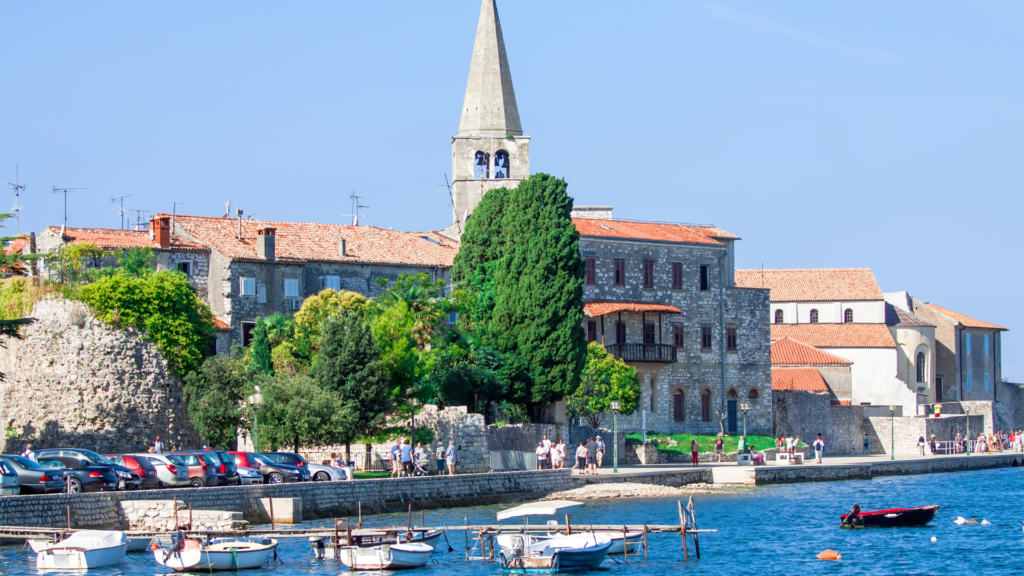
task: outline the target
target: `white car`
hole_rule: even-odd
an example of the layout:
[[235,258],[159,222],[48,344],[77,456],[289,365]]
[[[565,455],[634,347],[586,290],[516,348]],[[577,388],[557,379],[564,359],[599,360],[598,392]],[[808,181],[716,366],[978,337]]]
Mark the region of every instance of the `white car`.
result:
[[263,484],[263,476],[258,470],[246,467],[239,467],[237,468],[240,481],[240,485],[244,485]]
[[[347,480],[352,479],[347,475],[345,470],[329,466],[309,463],[308,468],[312,481],[334,481]],[[348,474],[352,474],[349,470]]]

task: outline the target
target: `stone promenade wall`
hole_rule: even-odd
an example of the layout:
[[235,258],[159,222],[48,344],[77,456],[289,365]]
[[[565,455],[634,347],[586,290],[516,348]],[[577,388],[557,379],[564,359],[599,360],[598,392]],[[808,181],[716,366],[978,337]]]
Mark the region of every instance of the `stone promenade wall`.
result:
[[535,497],[573,488],[570,470],[555,470],[496,473],[340,482],[318,482],[230,487],[174,489],[69,495],[61,494],[0,498],[0,525],[48,527],[67,526],[67,510],[70,506],[72,528],[126,529],[125,511],[121,505],[122,501],[178,500],[179,506],[191,504],[194,510],[211,510],[241,512],[244,519],[252,523],[268,522],[260,498],[301,498],[305,520],[356,515],[360,503],[364,514],[406,510],[410,502],[414,509],[433,509],[512,501],[518,499]]
[[1008,453],[1002,455],[958,457],[936,457],[923,459],[884,461],[867,464],[857,464],[833,466],[816,466],[807,464],[800,466],[754,467],[756,485],[790,483],[866,479],[883,476],[924,474],[975,470],[1024,465],[1024,455]]
[[[890,454],[895,443],[895,455],[910,455],[921,454],[916,442],[923,436],[927,441],[933,433],[938,441],[950,441],[955,439],[957,433],[966,435],[969,427],[972,438],[976,438],[984,427],[986,420],[984,415],[948,415],[944,413],[940,418],[924,417],[872,417],[864,419],[864,430],[869,436],[871,454]],[[895,434],[893,439],[893,429]]]

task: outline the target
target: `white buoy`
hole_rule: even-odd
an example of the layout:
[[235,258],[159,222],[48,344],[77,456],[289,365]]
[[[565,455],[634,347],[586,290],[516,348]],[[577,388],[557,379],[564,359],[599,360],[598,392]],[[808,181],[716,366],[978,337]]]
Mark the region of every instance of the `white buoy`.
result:
[[991,525],[991,523],[985,519],[983,519],[981,523],[981,525]]
[[937,542],[937,538],[934,536],[930,539],[932,543],[933,543]]

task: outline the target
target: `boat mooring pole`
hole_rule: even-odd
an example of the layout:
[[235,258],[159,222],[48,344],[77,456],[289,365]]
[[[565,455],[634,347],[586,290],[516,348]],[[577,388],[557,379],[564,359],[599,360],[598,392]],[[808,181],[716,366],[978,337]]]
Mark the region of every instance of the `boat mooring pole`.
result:
[[625,525],[623,525],[623,535],[624,557],[624,561],[628,564],[628,548],[627,529]]
[[[273,507],[273,497],[268,498],[269,504],[269,511],[271,523],[271,529],[274,530],[276,529],[275,524],[274,512]],[[191,505],[190,507],[190,523],[191,521]]]
[[407,541],[411,541],[412,536],[411,533],[412,519],[411,521],[412,507],[412,503],[409,503],[408,508],[408,516],[407,521],[408,519],[407,530]]
[[192,505],[193,504],[189,503],[189,521],[188,528],[189,530],[193,530],[193,522],[192,509]]
[[693,527],[695,552],[698,560],[700,559],[699,540],[698,541],[699,536],[697,524],[695,514],[695,510],[692,495],[689,500],[688,508]]
[[173,504],[174,508],[174,530],[177,531],[178,529],[178,518],[177,499],[177,495],[176,497],[175,495]]
[[644,561],[647,562],[648,545],[648,541],[647,537],[648,529],[646,523],[643,526],[643,535],[644,557]]
[[361,501],[357,501],[358,514],[357,529],[361,529],[362,528],[361,515]]
[[682,537],[682,543],[684,555],[684,561],[688,561],[688,555],[686,537],[686,520],[682,508],[681,501],[677,501],[679,518],[680,520],[680,530]]

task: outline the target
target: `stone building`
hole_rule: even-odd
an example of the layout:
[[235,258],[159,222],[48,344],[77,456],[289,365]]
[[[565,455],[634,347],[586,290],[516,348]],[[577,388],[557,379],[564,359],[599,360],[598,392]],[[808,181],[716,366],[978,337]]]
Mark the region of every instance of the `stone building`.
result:
[[885,293],[886,323],[897,345],[897,378],[906,383],[909,388],[916,391],[922,403],[935,403],[938,396],[938,387],[930,385],[936,381],[936,356],[935,325],[911,313],[911,303],[906,292]]

